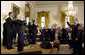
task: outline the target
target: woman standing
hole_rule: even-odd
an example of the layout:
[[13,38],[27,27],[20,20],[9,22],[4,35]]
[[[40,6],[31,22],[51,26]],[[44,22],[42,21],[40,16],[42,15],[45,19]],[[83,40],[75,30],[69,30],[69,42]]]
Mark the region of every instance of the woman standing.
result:
[[24,25],[26,24],[22,17],[21,18],[21,14],[18,14],[17,16],[16,25],[17,29],[16,27],[18,35],[18,51],[23,51],[23,47],[24,35]]

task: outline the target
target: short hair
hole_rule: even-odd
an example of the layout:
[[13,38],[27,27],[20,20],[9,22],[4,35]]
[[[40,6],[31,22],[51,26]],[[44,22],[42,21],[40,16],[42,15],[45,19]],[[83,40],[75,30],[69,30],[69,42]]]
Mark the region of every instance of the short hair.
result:
[[78,21],[78,18],[73,19],[77,21]]
[[12,13],[14,12],[9,12],[9,17],[11,13]]
[[31,20],[34,22],[35,22],[35,20]]

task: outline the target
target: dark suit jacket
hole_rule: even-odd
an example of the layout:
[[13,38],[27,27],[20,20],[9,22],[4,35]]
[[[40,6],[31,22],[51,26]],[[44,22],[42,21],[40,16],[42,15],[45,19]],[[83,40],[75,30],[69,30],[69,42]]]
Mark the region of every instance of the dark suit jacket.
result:
[[72,38],[74,41],[77,36],[78,31],[77,27],[78,29],[78,25],[81,25],[79,23],[76,25],[71,25],[68,21],[67,23],[72,29]]
[[32,30],[31,30],[33,34],[34,32],[37,33],[38,32],[37,28],[38,26],[33,23],[31,27],[32,27]]
[[50,29],[50,33],[51,37],[55,37],[55,29]]
[[[9,16],[6,20],[6,26],[7,32],[6,32],[8,37],[11,37],[13,33],[14,25],[13,26],[13,21]],[[11,35],[10,36],[10,34],[11,34]]]
[[3,45],[6,46],[7,42],[6,44],[7,40],[7,25],[6,21],[3,25]]
[[65,39],[66,38],[68,33],[66,29],[63,28],[61,31],[62,31],[62,35]]
[[46,31],[46,35],[45,33],[46,37],[48,37],[50,36],[50,29],[47,28]]
[[9,24],[11,29],[13,29],[14,25],[13,27],[13,21],[9,16],[6,20],[7,24]]

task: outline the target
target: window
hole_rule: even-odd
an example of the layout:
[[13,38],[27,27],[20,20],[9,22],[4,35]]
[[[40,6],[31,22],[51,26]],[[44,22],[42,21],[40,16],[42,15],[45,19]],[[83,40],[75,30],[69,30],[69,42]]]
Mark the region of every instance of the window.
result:
[[67,21],[70,22],[70,17],[69,16],[65,16],[65,27],[68,28],[69,27],[67,23]]
[[41,26],[42,28],[45,27],[45,17],[41,17]]
[[26,17],[27,21],[26,23],[27,23],[28,26],[29,18],[30,17]]

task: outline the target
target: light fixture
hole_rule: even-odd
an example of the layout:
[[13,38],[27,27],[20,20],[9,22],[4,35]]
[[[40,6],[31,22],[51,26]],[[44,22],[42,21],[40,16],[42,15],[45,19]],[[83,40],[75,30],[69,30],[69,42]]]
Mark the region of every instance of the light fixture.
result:
[[73,1],[69,1],[68,3],[68,7],[66,8],[65,13],[67,16],[75,16],[76,12],[77,14],[78,8],[79,7],[74,7],[73,5]]

